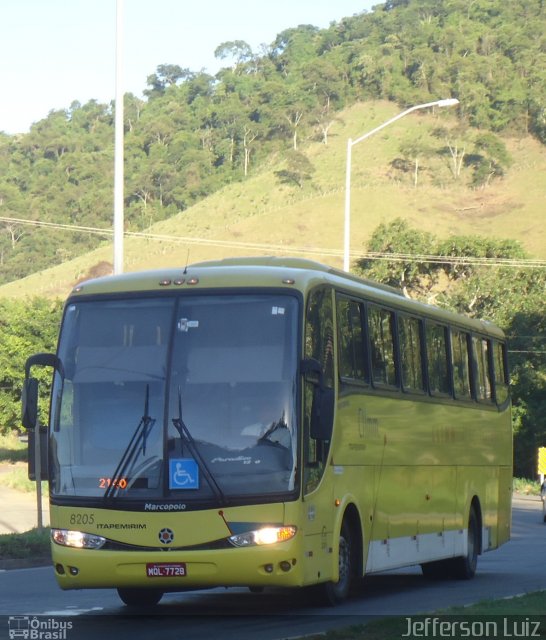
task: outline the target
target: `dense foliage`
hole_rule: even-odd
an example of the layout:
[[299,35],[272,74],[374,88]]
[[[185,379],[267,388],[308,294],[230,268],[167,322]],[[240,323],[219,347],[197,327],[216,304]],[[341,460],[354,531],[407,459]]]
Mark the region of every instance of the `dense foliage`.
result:
[[[526,256],[519,243],[509,240],[495,240],[477,237],[452,237],[447,240],[440,240],[431,234],[412,229],[405,221],[399,219],[388,225],[380,225],[374,233],[366,249],[372,256],[359,260],[358,269],[365,276],[403,289],[408,296],[478,318],[494,322],[506,332],[508,343],[513,409],[515,476],[532,477],[536,474],[537,448],[546,444],[546,318],[544,314],[544,293],[546,289],[546,274],[545,270],[501,265],[504,259],[518,260]],[[453,258],[470,257],[485,258],[490,264],[476,265],[475,261],[458,261]]]
[[[37,352],[55,352],[62,304],[58,301],[53,301],[42,298],[35,298],[24,303],[16,300],[0,299],[0,434],[12,432],[21,428],[21,394],[24,377],[24,368],[27,357]],[[51,372],[37,366],[31,374],[38,378],[45,389],[50,384]],[[47,405],[48,399],[46,393],[42,393],[41,402],[43,407]],[[42,415],[45,419],[45,410]]]
[[[492,133],[531,134],[546,143],[546,9],[543,0],[389,0],[366,13],[347,18],[322,30],[306,24],[285,30],[270,45],[255,53],[244,41],[221,42],[214,54],[228,64],[215,77],[171,64],[160,65],[149,78],[144,101],[130,94],[125,97],[126,163],[126,217],[128,230],[142,229],[185,208],[229,182],[243,179],[276,151],[287,153],[287,167],[276,176],[282,181],[300,186],[312,178],[312,170],[297,153],[309,138],[328,142],[328,133],[340,109],[358,100],[385,98],[405,106],[449,96],[460,98],[460,132],[437,132],[444,141],[455,179],[460,173],[462,161],[473,164],[473,185],[480,185],[505,172],[510,162],[500,141]],[[41,228],[39,233],[15,220],[20,219],[106,229],[111,228],[113,179],[113,106],[91,101],[83,105],[76,102],[33,125],[28,134],[13,137],[0,133],[0,284],[83,253],[100,241],[101,234]],[[418,156],[425,152],[416,141],[400,150],[418,180]],[[459,153],[468,125],[483,130],[473,138],[472,153]]]

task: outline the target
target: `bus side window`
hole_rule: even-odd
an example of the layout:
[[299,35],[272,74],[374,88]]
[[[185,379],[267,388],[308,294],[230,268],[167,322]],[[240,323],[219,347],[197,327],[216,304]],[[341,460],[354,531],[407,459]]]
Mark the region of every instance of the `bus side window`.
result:
[[351,299],[340,296],[337,300],[338,349],[339,375],[343,381],[352,381],[365,382],[367,379],[362,318],[363,318],[363,304]]
[[473,353],[476,365],[476,396],[479,401],[492,401],[492,390],[489,360],[489,354],[490,344],[488,340],[476,337],[472,337],[473,349]]
[[333,310],[331,290],[325,287],[311,293],[308,301],[307,312],[305,342],[305,358],[315,358],[322,366],[325,386],[332,388],[334,384],[334,364],[333,357],[334,337]]
[[502,405],[508,400],[509,394],[509,384],[506,363],[506,355],[505,344],[494,340],[493,345],[493,365],[494,375],[495,397],[497,404]]
[[456,399],[465,399],[470,400],[472,397],[471,388],[469,350],[469,337],[468,333],[456,330],[452,330],[451,337],[454,390]]
[[449,375],[447,352],[446,327],[432,323],[427,323],[426,328],[426,339],[427,365],[429,385],[430,391],[432,395],[440,395],[451,394],[451,387]]
[[370,305],[368,311],[368,316],[372,373],[372,379],[375,384],[393,386],[397,384],[394,352],[394,312],[378,307],[374,305]]
[[400,343],[401,375],[402,387],[404,391],[413,392],[424,392],[424,386],[422,352],[421,327],[421,321],[417,318],[400,315],[398,322],[399,337]]

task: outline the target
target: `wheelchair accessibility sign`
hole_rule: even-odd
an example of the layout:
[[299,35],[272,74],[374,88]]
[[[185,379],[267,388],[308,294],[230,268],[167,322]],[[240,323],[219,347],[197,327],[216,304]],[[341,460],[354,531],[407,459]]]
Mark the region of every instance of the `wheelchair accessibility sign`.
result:
[[199,489],[199,468],[195,460],[191,458],[184,458],[182,459],[171,459],[169,466],[169,489]]

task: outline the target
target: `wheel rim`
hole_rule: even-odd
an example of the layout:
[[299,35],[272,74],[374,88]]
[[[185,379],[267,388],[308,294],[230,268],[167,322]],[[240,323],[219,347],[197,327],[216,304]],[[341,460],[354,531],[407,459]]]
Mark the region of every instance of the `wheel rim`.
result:
[[347,580],[350,574],[350,546],[348,542],[344,536],[341,536],[339,543],[339,584],[344,584]]
[[475,555],[475,539],[474,530],[472,526],[470,529],[469,527],[468,540],[468,557],[470,561],[471,563]]
[[474,518],[472,513],[469,521],[468,536],[468,546],[467,557],[470,568],[474,571],[476,567],[477,563],[477,553],[478,549],[477,534],[477,526],[475,516]]

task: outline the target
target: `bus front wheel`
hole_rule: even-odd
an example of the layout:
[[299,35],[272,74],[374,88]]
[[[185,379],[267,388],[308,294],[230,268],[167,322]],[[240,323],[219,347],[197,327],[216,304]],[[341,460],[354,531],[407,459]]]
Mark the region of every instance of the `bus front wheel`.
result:
[[342,524],[339,541],[339,553],[338,557],[339,569],[339,578],[337,582],[328,582],[321,585],[326,603],[330,605],[335,605],[345,600],[349,594],[355,571],[355,541],[352,529],[346,518]]
[[138,606],[141,607],[157,605],[163,596],[163,592],[155,589],[119,588],[117,589],[120,599],[128,606],[134,607]]

